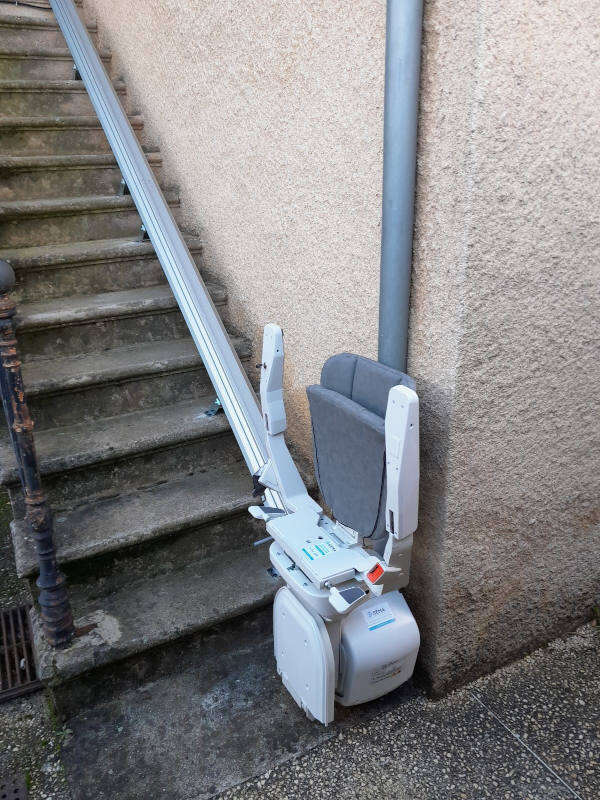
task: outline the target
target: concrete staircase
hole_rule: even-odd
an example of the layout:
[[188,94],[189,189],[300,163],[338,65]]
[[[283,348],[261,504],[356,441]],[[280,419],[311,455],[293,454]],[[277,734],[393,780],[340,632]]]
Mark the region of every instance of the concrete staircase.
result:
[[[67,650],[51,651],[34,624],[40,677],[57,691],[66,690],[72,700],[75,682],[96,681],[100,669],[115,668],[160,646],[175,646],[184,637],[269,603],[277,583],[267,572],[267,550],[251,546],[264,532],[248,516],[251,480],[224,415],[204,415],[215,395],[149,241],[138,240],[141,222],[130,196],[119,194],[121,176],[81,82],[73,80],[72,61],[53,16],[41,0],[39,9],[0,4],[0,258],[10,261],[17,275],[18,341],[44,484],[55,514],[55,539],[59,561],[68,581],[78,635]],[[0,444],[0,480],[10,494],[14,512],[13,537],[18,573],[33,581],[36,574],[35,550],[23,520],[23,506],[16,466],[7,435]],[[227,295],[223,287],[211,279],[209,289],[227,324]],[[231,332],[238,352],[245,364],[251,355],[248,342]],[[202,242],[190,235],[188,245],[202,269]],[[147,157],[162,180],[161,154],[150,150]],[[131,122],[143,143],[143,119],[132,115]],[[174,212],[178,210],[177,193],[166,193]],[[125,105],[126,87],[115,84]],[[101,53],[108,67],[110,54]]]

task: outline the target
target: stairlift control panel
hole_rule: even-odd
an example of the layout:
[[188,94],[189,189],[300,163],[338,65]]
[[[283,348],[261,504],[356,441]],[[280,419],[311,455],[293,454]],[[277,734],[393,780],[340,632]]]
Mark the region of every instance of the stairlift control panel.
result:
[[364,549],[357,544],[349,545],[336,537],[333,531],[334,527],[331,521],[311,511],[300,510],[291,514],[277,516],[267,523],[267,530],[291,558],[318,588],[322,589],[337,585],[353,579],[357,575],[364,575],[379,563],[377,558],[368,555]]

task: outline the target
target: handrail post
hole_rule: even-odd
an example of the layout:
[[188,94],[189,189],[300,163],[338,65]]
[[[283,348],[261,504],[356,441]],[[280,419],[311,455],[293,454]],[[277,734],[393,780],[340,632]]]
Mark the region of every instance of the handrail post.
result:
[[14,317],[16,309],[15,301],[8,295],[16,283],[13,268],[6,261],[0,261],[0,348],[2,401],[17,463],[24,496],[27,522],[35,541],[39,570],[37,582],[43,630],[46,638],[53,647],[62,647],[68,645],[74,634],[74,625],[64,576],[58,569],[53,539],[53,525],[50,507],[42,486],[33,433],[34,424],[30,416],[24,390],[20,361],[18,357]]

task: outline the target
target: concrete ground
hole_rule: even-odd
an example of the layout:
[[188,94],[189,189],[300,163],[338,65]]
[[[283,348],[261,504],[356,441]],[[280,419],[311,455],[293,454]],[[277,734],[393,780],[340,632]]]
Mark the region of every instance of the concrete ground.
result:
[[[434,703],[417,688],[408,685],[371,705],[340,711],[335,724],[326,729],[307,720],[281,686],[274,669],[268,609],[245,621],[234,622],[189,641],[176,652],[156,653],[119,674],[100,676],[86,707],[62,725],[55,718],[43,693],[0,705],[0,775],[13,768],[26,777],[32,800],[129,800],[163,798],[183,800],[218,797],[222,800],[360,798],[427,800],[499,798],[510,800],[569,798],[596,800],[600,795],[600,628],[591,625]],[[6,586],[22,591],[10,577],[9,550],[0,551],[4,604],[10,599]]]
[[432,702],[417,691],[404,695],[392,709],[346,731],[337,731],[326,743],[219,796],[224,800],[315,798],[384,798],[424,800],[456,798],[531,798],[537,800],[553,798],[579,798],[589,800],[600,798],[600,630],[589,625],[568,637],[437,702]]

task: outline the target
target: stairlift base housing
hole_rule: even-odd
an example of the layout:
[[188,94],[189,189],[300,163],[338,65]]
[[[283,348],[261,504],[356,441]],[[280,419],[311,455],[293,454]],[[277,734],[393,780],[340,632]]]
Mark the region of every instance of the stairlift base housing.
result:
[[[278,591],[274,604],[274,646],[278,672],[284,684],[299,706],[311,717],[326,723],[334,717],[334,700],[344,706],[352,706],[373,700],[395,689],[412,676],[420,641],[418,627],[402,594],[396,590],[381,597],[373,597],[339,621],[327,623],[321,616],[310,613],[287,586]],[[333,657],[337,649],[338,658]]]
[[[283,401],[283,334],[276,325],[265,326],[260,391],[269,460],[256,476],[265,492],[265,506],[251,506],[251,515],[264,520],[273,542],[270,548],[271,565],[287,584],[278,591],[274,604],[274,645],[278,672],[291,695],[309,717],[328,725],[334,718],[334,701],[347,706],[368,702],[396,688],[412,675],[419,646],[419,629],[399,589],[408,583],[412,535],[417,523],[418,474],[418,398],[407,376],[351,354],[334,357],[324,367],[321,386],[309,388],[318,478],[324,497],[340,520],[332,521],[308,494],[285,445],[286,416]],[[360,463],[372,471],[364,476],[364,487],[371,487],[370,513],[377,525],[362,524],[360,533],[347,524],[348,520],[362,519],[363,507],[355,502],[356,486],[363,486]],[[359,465],[341,459],[338,466],[336,446],[347,435],[350,448],[354,437]],[[370,382],[385,394],[383,401],[359,395]]]

